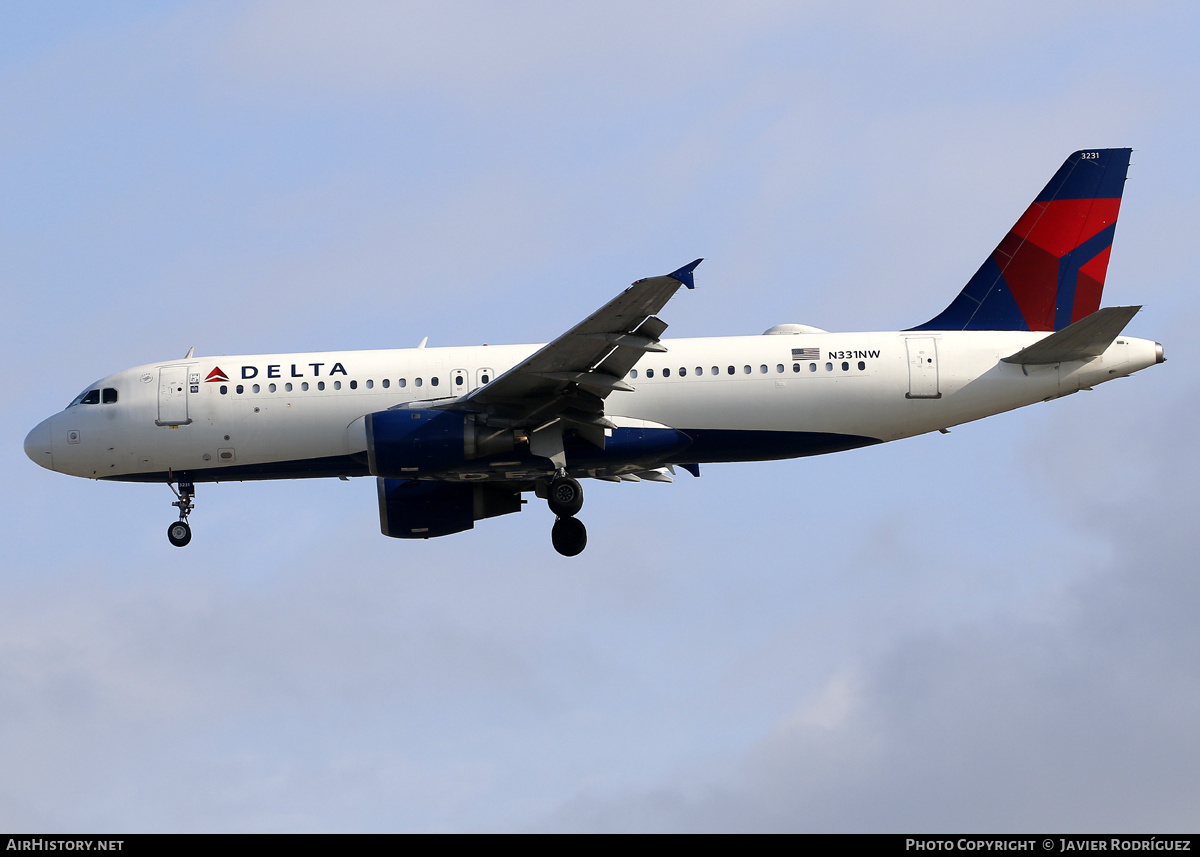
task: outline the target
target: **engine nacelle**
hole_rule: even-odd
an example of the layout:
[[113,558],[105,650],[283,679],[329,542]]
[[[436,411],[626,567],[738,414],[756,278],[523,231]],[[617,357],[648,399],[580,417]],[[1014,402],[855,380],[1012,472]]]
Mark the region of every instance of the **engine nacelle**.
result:
[[429,538],[447,535],[472,528],[476,520],[520,511],[522,502],[519,492],[507,488],[485,484],[454,483],[377,478],[381,533],[394,538]]
[[472,459],[513,451],[518,433],[511,429],[497,429],[477,425],[475,416],[437,410],[395,409],[368,414],[365,419],[367,451],[370,472],[377,476],[403,479],[443,472]]

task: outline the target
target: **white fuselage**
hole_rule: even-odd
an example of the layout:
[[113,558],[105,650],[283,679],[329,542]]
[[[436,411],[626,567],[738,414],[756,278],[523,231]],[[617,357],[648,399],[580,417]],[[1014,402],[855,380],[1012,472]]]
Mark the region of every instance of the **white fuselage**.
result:
[[[609,394],[604,415],[619,425],[658,425],[722,438],[719,448],[700,444],[679,461],[750,460],[800,455],[918,435],[1066,394],[1144,369],[1161,359],[1161,348],[1151,341],[1121,336],[1100,356],[1087,361],[1024,367],[1001,360],[1046,336],[1041,332],[862,332],[746,336],[666,340],[667,353],[646,353],[626,379],[636,390]],[[116,403],[75,404],[41,423],[25,442],[30,456],[49,469],[81,477],[163,482],[184,471],[197,481],[366,474],[353,458],[365,449],[360,417],[408,402],[455,398],[488,382],[533,353],[540,345],[511,345],[191,358],[136,367],[104,378],[91,387],[116,390]],[[786,453],[763,441],[766,432],[858,439],[843,446],[790,447]],[[219,370],[227,380],[205,380]]]

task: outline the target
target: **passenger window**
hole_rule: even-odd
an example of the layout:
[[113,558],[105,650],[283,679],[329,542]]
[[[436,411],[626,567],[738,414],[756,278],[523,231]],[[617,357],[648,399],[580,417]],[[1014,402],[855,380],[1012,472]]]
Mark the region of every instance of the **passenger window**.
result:
[[765,375],[768,371],[768,365],[764,364],[760,366],[760,372]]
[[801,367],[799,363],[794,363],[792,368],[794,373],[798,373],[801,371]]
[[382,380],[382,386],[386,389],[390,387],[390,380],[386,378]]
[[844,361],[841,365],[842,371],[848,371],[849,369],[849,363]]
[[109,404],[116,403],[118,399],[118,394],[116,389],[112,388],[104,388],[102,392],[102,402],[105,404]]
[[860,361],[858,364],[858,369],[861,371],[865,370],[865,362]]
[[333,385],[335,390],[340,390],[342,385],[340,380],[335,380]]
[[833,371],[833,365],[831,362],[827,362],[826,365],[826,371]]
[[685,377],[687,373],[687,371],[686,367],[680,367],[679,372],[680,377]]
[[[776,369],[777,373],[783,373],[785,370],[784,364],[777,364]],[[797,364],[794,371],[798,372],[800,370]]]
[[398,380],[398,385],[402,388],[406,387],[406,379],[402,378]]
[[291,382],[287,382],[286,384],[285,382],[285,390],[286,392],[290,392],[293,390],[293,386]]
[[810,363],[809,367],[810,371],[811,372],[815,373],[817,370],[817,365],[814,361],[814,363]]
[[489,383],[489,375],[485,373],[481,377],[481,384],[485,385]]
[[349,382],[350,388],[351,390],[357,389],[357,380],[352,380]]
[[465,382],[464,377],[460,374],[455,376],[454,384],[457,386],[462,386]]
[[699,366],[698,365],[695,369],[695,374],[698,376],[703,376],[703,368]]
[[252,392],[256,394],[260,392],[260,385],[256,384],[252,387]]
[[244,386],[240,384],[236,386],[236,393],[240,395],[244,393]]
[[713,366],[712,368],[711,366],[711,374],[715,376],[719,375],[719,369],[717,366]]
[[420,388],[423,384],[423,379],[419,377],[415,379],[415,386]]
[[275,383],[271,383],[268,388],[269,392],[273,393],[277,391],[277,387]]
[[324,391],[326,386],[324,381],[320,381],[317,383],[317,387],[318,391]]
[[635,380],[638,376],[638,370],[634,369],[633,368],[630,372],[630,377]]
[[662,371],[663,377],[669,377],[670,375],[670,369],[665,367]]
[[732,364],[727,367],[727,372],[730,376],[735,374],[735,368]]
[[228,385],[221,385],[218,392],[222,395],[226,395],[228,392]]
[[436,387],[439,383],[439,380],[437,376],[433,376],[430,380],[431,385]]
[[308,382],[302,382],[301,386],[301,390],[303,391],[307,391],[309,390],[309,386]]
[[646,372],[646,377],[649,378],[653,378],[654,376],[654,370],[652,369],[647,369]]

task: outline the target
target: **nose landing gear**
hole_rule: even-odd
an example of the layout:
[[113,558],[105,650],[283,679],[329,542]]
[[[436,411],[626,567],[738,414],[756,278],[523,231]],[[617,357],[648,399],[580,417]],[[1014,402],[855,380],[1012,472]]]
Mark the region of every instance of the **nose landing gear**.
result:
[[586,546],[587,541],[586,526],[574,516],[581,510],[583,503],[583,490],[579,482],[561,472],[550,484],[547,496],[547,501],[550,509],[557,517],[552,529],[552,543],[556,551],[567,557],[575,556],[582,552]]
[[190,542],[192,535],[187,519],[194,507],[193,500],[195,492],[194,483],[180,480],[178,490],[171,483],[167,483],[178,499],[171,504],[179,509],[179,520],[168,527],[167,533],[170,543],[177,547],[184,547]]

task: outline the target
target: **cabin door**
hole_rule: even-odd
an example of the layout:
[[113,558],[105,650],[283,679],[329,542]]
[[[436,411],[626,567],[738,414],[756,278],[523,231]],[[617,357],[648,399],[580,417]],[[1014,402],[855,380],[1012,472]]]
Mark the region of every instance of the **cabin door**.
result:
[[161,426],[176,426],[189,424],[188,405],[189,365],[159,367],[158,418],[155,424]]
[[906,397],[911,399],[924,398],[935,399],[941,397],[939,386],[939,377],[936,341],[935,337],[906,337],[909,375],[909,389]]

